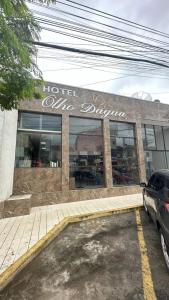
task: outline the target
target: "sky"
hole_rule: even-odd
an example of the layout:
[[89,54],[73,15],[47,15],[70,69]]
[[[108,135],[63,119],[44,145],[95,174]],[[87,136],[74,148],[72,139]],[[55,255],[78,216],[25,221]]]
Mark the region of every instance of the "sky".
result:
[[[152,100],[157,99],[164,103],[169,103],[169,74],[167,79],[155,78],[148,77],[150,78],[131,76],[119,76],[113,68],[104,68],[92,69],[87,66],[83,65],[83,69],[78,67],[78,60],[73,61],[64,58],[64,53],[60,51],[55,52],[48,50],[45,54],[46,56],[51,53],[56,56],[57,54],[57,60],[43,58],[44,52],[40,50],[37,58],[37,62],[43,74],[44,80],[49,81],[101,91],[120,95],[141,97],[144,99],[148,97],[152,97]],[[169,2],[168,0],[146,0],[142,1],[138,0],[89,0],[82,1],[76,0],[79,4],[84,4],[97,9],[140,24],[151,27],[155,29],[169,34],[169,24],[168,20]],[[74,47],[79,48],[84,42],[67,36],[42,30],[41,35],[41,41],[66,45],[70,47]],[[104,21],[108,25],[115,24],[109,20],[105,20],[97,16],[92,16],[84,12],[82,15],[97,21]],[[58,16],[65,17],[64,13],[54,12],[53,15],[57,18]],[[63,10],[65,7],[57,2],[56,7]],[[80,21],[85,24],[94,25],[89,21]],[[78,11],[70,8],[69,12],[73,13]],[[70,19],[75,20],[75,18],[70,17]],[[96,27],[101,29],[101,25]],[[164,72],[162,68],[160,72]]]

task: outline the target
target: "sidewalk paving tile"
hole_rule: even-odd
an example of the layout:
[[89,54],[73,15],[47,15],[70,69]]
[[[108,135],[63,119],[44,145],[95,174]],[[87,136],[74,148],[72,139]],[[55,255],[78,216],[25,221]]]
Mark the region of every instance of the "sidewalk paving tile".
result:
[[84,215],[85,214],[108,210],[125,208],[127,206],[142,205],[143,202],[141,194],[132,194],[123,196],[95,199],[68,203],[64,203],[52,205],[43,206],[39,207],[35,207],[31,209],[31,214],[29,215],[10,218],[0,219],[0,237],[1,235],[0,244],[0,274],[13,263],[29,249],[51,229],[57,224],[62,221],[65,217],[70,216]]

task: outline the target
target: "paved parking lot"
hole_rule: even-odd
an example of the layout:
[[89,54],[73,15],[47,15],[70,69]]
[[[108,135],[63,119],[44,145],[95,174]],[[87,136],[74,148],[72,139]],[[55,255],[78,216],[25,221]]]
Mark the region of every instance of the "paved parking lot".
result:
[[46,206],[32,207],[30,215],[27,215],[9,218],[0,219],[0,278],[3,273],[8,268],[30,249],[40,240],[47,234],[48,234],[53,227],[61,222],[67,217],[71,217],[80,216],[88,214],[92,214],[98,212],[102,212],[114,210],[119,209],[124,209],[130,207],[142,206],[143,202],[142,193],[136,194],[113,197],[103,198],[81,201],[66,203],[55,204]]
[[[144,270],[141,254],[142,250],[144,256],[145,249],[140,249],[140,243],[138,237],[138,226],[134,209],[132,212],[121,214],[81,222],[70,225],[45,249],[28,265],[23,269],[7,287],[0,293],[0,299],[7,300],[27,300],[31,299],[42,300],[61,300],[96,300],[117,300],[115,299],[140,300],[145,299],[145,286],[142,278],[146,279],[147,274],[143,274]],[[165,300],[169,299],[169,274],[166,268],[162,255],[158,234],[154,226],[145,213],[141,210],[141,221],[146,245],[150,268],[150,277],[146,280],[152,279],[152,288],[155,293],[156,299]],[[155,299],[153,295],[151,299]]]

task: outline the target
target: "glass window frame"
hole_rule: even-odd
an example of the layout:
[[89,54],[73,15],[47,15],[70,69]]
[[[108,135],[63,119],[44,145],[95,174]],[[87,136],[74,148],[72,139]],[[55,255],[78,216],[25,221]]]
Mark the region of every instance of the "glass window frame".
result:
[[[145,144],[146,150],[153,150],[151,151],[155,150],[156,152],[157,148],[156,137],[154,125],[150,124],[144,124],[145,139]],[[151,147],[150,145],[148,148],[148,142],[147,135],[148,137],[147,131],[148,127],[147,129],[148,126],[152,126],[152,127],[154,134],[155,147]]]
[[[18,125],[17,132],[22,132],[26,134],[27,133],[32,133],[39,134],[41,140],[41,135],[45,134],[46,135],[53,135],[60,136],[61,144],[61,155],[60,164],[59,168],[62,168],[62,119],[62,115],[56,114],[44,113],[32,111],[23,111],[23,110],[18,112]],[[59,131],[47,130],[29,129],[19,128],[19,117],[21,117],[22,112],[23,113],[27,113],[34,114],[45,115],[59,117],[61,121],[61,130]],[[17,146],[16,144],[15,155],[15,168],[21,168],[28,169],[26,168],[35,169],[35,167],[20,167],[16,166],[16,156]],[[47,167],[41,167],[41,166],[37,168],[40,169],[48,169],[52,168],[51,166]],[[21,123],[23,121],[21,120],[20,120]]]
[[[109,120],[109,125],[110,135],[111,137],[122,138],[131,138],[136,139],[136,134],[135,123],[130,122],[126,122],[111,120]],[[112,135],[114,134],[111,134],[111,123],[114,124],[112,123],[116,123],[118,127],[118,124],[122,125],[126,124],[124,125],[128,124],[134,128],[132,128],[133,130],[133,134],[132,136],[128,135],[124,135],[124,136],[116,134]],[[127,131],[127,127],[126,130],[124,131]]]
[[[112,156],[112,152],[116,153],[117,151],[118,146],[116,145],[113,150],[112,144],[112,140],[115,140],[120,138],[123,142],[123,144],[121,147],[122,151],[124,151],[126,138],[127,139],[133,141],[133,143],[132,145],[128,145],[128,149],[131,147],[135,153],[135,163],[137,170],[137,182],[126,184],[114,184],[112,180],[112,187],[115,186],[120,187],[122,186],[137,185],[139,184],[139,180],[138,163],[137,143],[136,134],[136,124],[131,122],[121,122],[113,120],[109,120],[110,130],[109,134],[110,134],[111,155],[111,159],[112,173],[116,171],[115,167],[116,165],[117,164],[113,163]],[[133,131],[133,135],[131,136],[126,136],[126,134],[118,136],[118,132],[116,136],[115,134],[111,134],[111,123],[115,123],[128,124],[132,127]],[[121,159],[122,161],[126,159]],[[129,155],[128,158],[129,160]],[[123,166],[123,163],[122,164]]]
[[[166,151],[165,142],[164,135],[163,126],[157,125],[153,125],[154,129],[155,136],[156,146],[156,150],[159,151]],[[159,127],[161,128],[162,136],[163,149],[160,149],[159,145],[158,145],[157,141],[156,128]]]
[[[166,152],[168,151],[162,150],[158,150],[144,149],[144,159],[146,159],[145,157],[145,153],[148,152],[153,152],[151,153],[156,152],[160,154],[163,154],[164,161],[166,168],[169,168],[169,165],[167,159]],[[150,172],[150,168],[147,169],[148,168],[146,168],[148,171],[150,173],[149,177],[147,173],[146,175],[148,181],[149,180],[153,173],[157,171],[158,170],[156,170],[152,172]],[[146,160],[145,162],[145,168],[146,166]]]
[[[165,134],[165,130],[167,127],[169,131],[169,126],[162,126],[163,132],[164,145],[165,151],[169,151],[169,148],[166,147],[166,139]],[[168,167],[169,167],[169,166],[168,165]]]
[[[97,136],[103,136],[103,119],[92,118],[86,117],[76,116],[72,115],[70,116],[69,117],[69,134],[74,135],[83,135],[87,136],[85,135],[89,136],[87,135],[94,136],[92,135]],[[73,131],[75,132],[70,132],[71,125],[70,120],[74,118],[74,119],[83,120],[87,120],[85,121],[89,120],[96,121],[99,123],[100,121],[102,125],[101,127],[102,133],[100,134],[91,134],[90,132],[88,133],[79,132]]]
[[[70,116],[69,117],[69,144],[70,142],[70,136],[76,136],[78,135],[88,137],[94,137],[99,136],[97,137],[102,137],[103,145],[102,149],[103,163],[103,184],[99,186],[96,185],[95,187],[85,186],[87,187],[78,187],[72,188],[70,185],[70,148],[69,150],[69,189],[72,190],[87,190],[94,189],[105,188],[106,186],[106,176],[105,161],[105,157],[104,140],[104,136],[103,123],[103,119],[92,118],[88,117],[84,117],[72,115]],[[101,134],[96,134],[96,135],[88,133],[84,133],[71,132],[70,129],[70,119],[74,119],[72,118],[77,119],[82,119],[95,121],[99,121],[101,124]],[[75,155],[71,154],[71,156],[76,156],[78,157],[80,155]],[[70,143],[69,146],[70,147]]]
[[[145,145],[143,145],[144,147],[144,153],[146,153],[148,151],[152,152],[156,152],[163,153],[164,158],[165,162],[166,168],[169,168],[169,158],[168,153],[169,155],[169,149],[166,148],[166,139],[164,133],[164,129],[167,128],[168,128],[169,131],[169,126],[164,126],[156,124],[142,124],[142,138],[143,142],[145,137]],[[149,125],[153,126],[154,130],[155,141],[156,145],[156,149],[154,148],[147,147],[147,141],[146,130],[146,126],[151,126]],[[164,140],[162,140],[164,148],[165,149],[160,149],[160,148],[157,144],[156,130],[154,129],[158,126],[161,127],[162,139]],[[147,173],[147,179],[149,179],[151,175],[148,175]],[[145,167],[146,165],[146,160],[145,162]],[[143,132],[144,134],[145,131],[145,136],[144,136]],[[144,129],[144,132],[143,131]]]
[[[47,113],[31,111],[19,111],[18,114],[18,126],[17,130],[19,131],[23,131],[27,132],[27,131],[31,132],[35,132],[50,133],[56,133],[61,134],[62,132],[62,115],[56,114]],[[40,119],[39,126],[40,124],[39,129],[23,128],[22,125],[22,113],[31,114],[39,115]],[[59,130],[48,130],[42,129],[42,120],[44,115],[55,117],[59,117],[61,120],[61,130],[57,131]],[[21,127],[19,126],[21,123]]]

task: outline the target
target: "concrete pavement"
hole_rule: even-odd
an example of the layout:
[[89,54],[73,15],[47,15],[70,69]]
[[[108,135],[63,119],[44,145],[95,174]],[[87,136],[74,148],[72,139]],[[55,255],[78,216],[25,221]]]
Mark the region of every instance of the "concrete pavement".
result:
[[81,216],[92,213],[109,211],[119,209],[123,209],[142,205],[142,194],[133,194],[129,195],[122,196],[105,198],[76,202],[59,204],[47,206],[36,207],[32,208],[30,215],[3,219],[0,220],[0,275],[19,258],[29,250],[33,246],[47,234],[53,227],[61,222],[64,218],[72,216]]
[[22,299],[51,300],[55,299],[74,300],[84,299],[93,300],[108,300],[112,299],[139,300],[167,300],[169,295],[168,274],[161,248],[159,235],[154,225],[144,211],[139,209],[131,209],[126,212],[122,210],[118,213],[103,217],[70,224],[56,237],[28,264],[19,272],[0,293],[0,299],[5,300],[18,300]]

